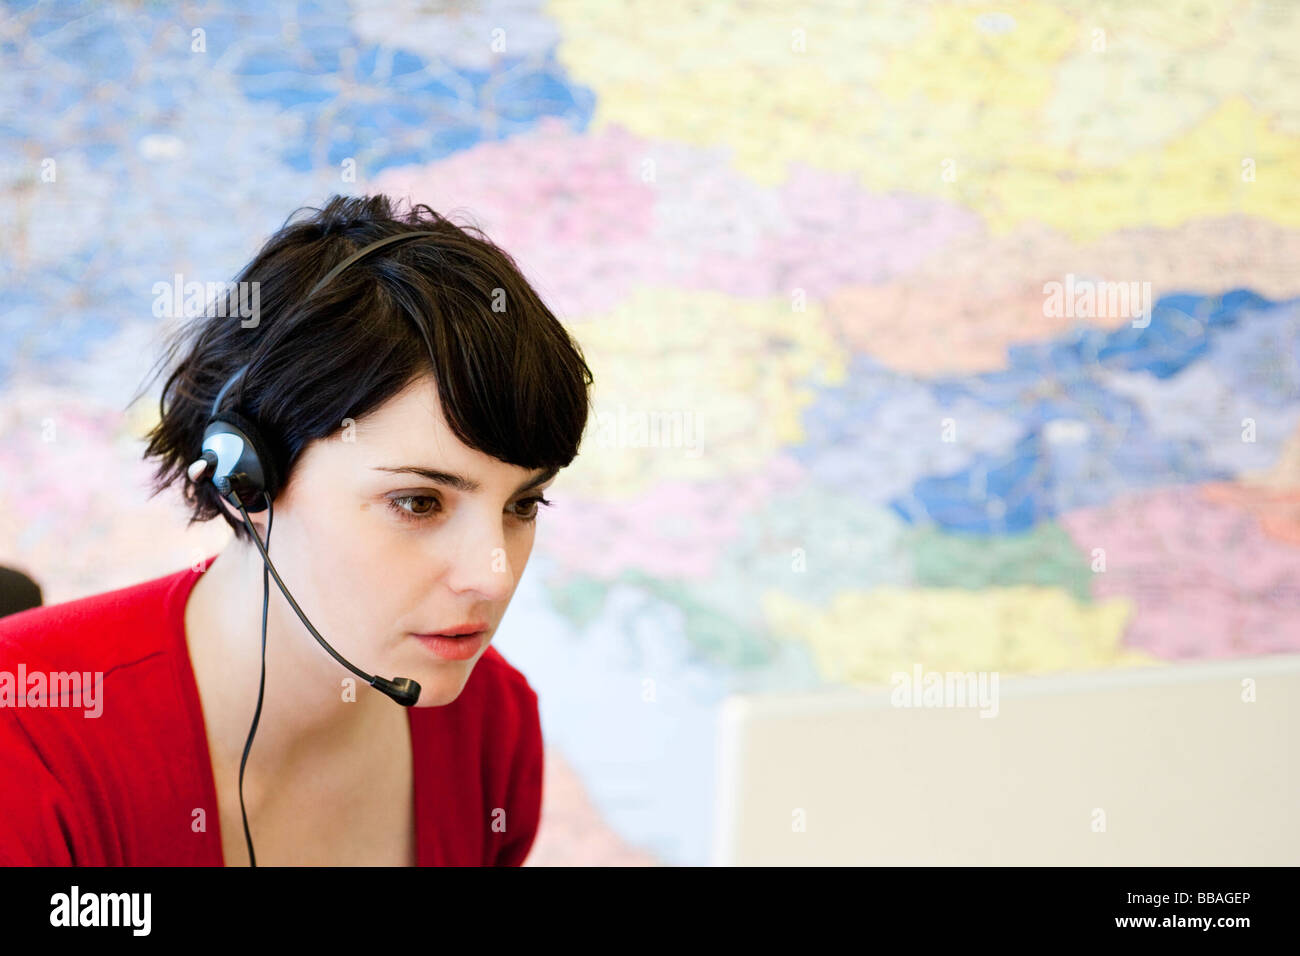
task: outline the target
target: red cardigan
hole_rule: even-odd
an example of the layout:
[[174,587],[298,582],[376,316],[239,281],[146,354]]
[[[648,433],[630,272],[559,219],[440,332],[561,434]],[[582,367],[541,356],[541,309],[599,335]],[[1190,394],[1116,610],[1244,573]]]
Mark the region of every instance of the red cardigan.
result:
[[[151,581],[57,605],[30,609],[0,620],[0,865],[224,866],[217,801],[199,696],[185,640],[183,608],[199,574],[187,569]],[[540,817],[543,751],[537,696],[525,678],[489,644],[454,703],[441,707],[407,708],[412,743],[418,865],[522,865],[533,843]],[[93,695],[73,696],[70,672],[104,675]],[[69,705],[50,706],[50,692]]]

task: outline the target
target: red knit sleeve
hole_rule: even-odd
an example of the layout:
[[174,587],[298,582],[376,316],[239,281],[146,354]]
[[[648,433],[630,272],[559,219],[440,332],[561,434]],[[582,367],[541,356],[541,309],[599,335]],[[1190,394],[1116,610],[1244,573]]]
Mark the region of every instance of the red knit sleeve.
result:
[[527,691],[522,709],[522,727],[512,767],[507,796],[507,838],[500,844],[493,866],[522,866],[534,842],[540,821],[543,777],[543,745],[537,696],[535,691],[525,685]]
[[0,866],[69,866],[77,863],[73,835],[75,828],[72,802],[47,765],[37,745],[28,734],[16,713],[8,708],[0,708],[0,767],[4,767],[4,782],[0,786]]

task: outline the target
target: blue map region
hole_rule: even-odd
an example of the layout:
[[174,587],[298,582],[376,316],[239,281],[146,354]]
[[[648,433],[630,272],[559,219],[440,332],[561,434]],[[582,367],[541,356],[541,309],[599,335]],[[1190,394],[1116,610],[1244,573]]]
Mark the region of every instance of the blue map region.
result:
[[1154,304],[1149,325],[1141,329],[1128,324],[1111,331],[1080,325],[1068,336],[1045,342],[1012,347],[1008,351],[1012,368],[1038,369],[1046,365],[1062,369],[1083,366],[1146,371],[1159,378],[1168,378],[1204,355],[1210,347],[1213,330],[1235,326],[1243,314],[1276,305],[1248,290],[1238,289],[1221,295],[1201,296],[1183,293],[1163,296]]
[[[181,13],[163,4],[126,11],[112,6],[57,2],[8,4],[8,11],[24,15],[27,43],[0,42],[0,166],[9,187],[41,192],[40,214],[29,224],[36,239],[25,259],[0,263],[0,388],[8,384],[19,367],[41,367],[52,382],[60,379],[59,363],[81,361],[132,323],[155,323],[152,288],[179,272],[201,281],[232,280],[255,238],[278,229],[288,211],[285,198],[347,190],[339,164],[356,159],[358,177],[370,177],[391,166],[434,161],[483,143],[525,133],[546,117],[561,117],[579,131],[586,129],[595,106],[593,91],[570,82],[551,49],[529,56],[501,57],[493,74],[448,61],[434,63],[408,50],[361,41],[349,28],[351,9],[344,3],[203,7]],[[45,162],[54,163],[55,179],[43,179]],[[286,9],[297,28],[286,36]]]
[[[365,95],[350,97],[340,94],[338,51],[356,39],[322,30],[301,35],[309,44],[310,63],[275,48],[249,53],[234,68],[242,92],[252,101],[266,101],[303,120],[304,137],[287,145],[282,158],[291,169],[306,171],[325,163],[335,166],[368,150],[367,169],[373,173],[388,167],[434,161],[486,141],[506,138],[531,130],[543,116],[565,118],[576,132],[586,130],[596,100],[592,91],[569,84],[552,54],[541,60],[506,57],[498,73],[429,63],[416,54],[373,45],[358,48],[349,73]],[[324,127],[347,134],[328,143],[324,156],[313,152],[318,148],[313,130]],[[399,141],[390,138],[395,130],[406,133]],[[501,72],[510,78],[501,83]]]
[[[940,396],[927,384],[860,355],[853,358],[844,385],[820,390],[816,401],[803,413],[804,441],[788,450],[834,494],[850,496],[856,501],[883,507],[928,475],[953,473],[967,466],[978,454],[993,454],[1012,445],[1024,428],[1006,409],[997,409],[963,395]],[[945,418],[957,422],[962,441],[942,441],[941,428]]]
[[[1128,490],[1231,479],[1235,475],[1210,453],[1209,411],[1204,409],[1205,435],[1165,434],[1161,418],[1150,415],[1134,397],[1118,393],[1107,384],[1108,372],[1145,373],[1160,383],[1170,382],[1195,362],[1212,359],[1218,349],[1232,352],[1233,369],[1227,389],[1235,386],[1246,361],[1243,333],[1257,325],[1266,325],[1294,356],[1300,348],[1289,303],[1274,303],[1245,289],[1214,296],[1169,295],[1156,302],[1148,328],[1125,327],[1110,331],[1082,326],[1054,341],[1009,349],[1011,367],[1007,371],[934,382],[933,386],[944,403],[964,397],[1012,415],[1026,428],[1012,448],[979,456],[967,467],[946,475],[922,477],[907,495],[891,501],[891,508],[910,523],[932,523],[948,531],[978,534],[1021,534],[1069,509],[1102,505]],[[1294,408],[1300,401],[1294,383],[1282,400]]]
[[1229,392],[1244,399],[1275,407],[1288,407],[1300,402],[1300,300],[1292,300],[1251,315],[1215,336],[1213,347],[1206,360]]
[[[1268,421],[1266,447],[1249,447],[1266,459],[1294,425],[1300,411],[1300,339],[1294,302],[1275,303],[1248,290],[1239,289],[1220,295],[1173,294],[1158,299],[1146,328],[1129,325],[1110,330],[1079,326],[1054,340],[1009,348],[1009,369],[976,375],[918,381],[858,360],[846,385],[822,391],[803,417],[808,441],[792,452],[821,476],[870,498],[888,491],[888,506],[907,522],[972,534],[1019,534],[1070,509],[1102,505],[1131,490],[1232,479],[1239,471],[1220,450],[1254,406],[1237,404],[1215,409],[1233,389],[1257,397],[1261,407],[1284,407],[1287,412]],[[1205,366],[1215,388],[1185,389],[1187,369]],[[940,436],[940,422],[951,419],[957,437],[945,446]],[[1166,406],[1181,401],[1184,414]]]

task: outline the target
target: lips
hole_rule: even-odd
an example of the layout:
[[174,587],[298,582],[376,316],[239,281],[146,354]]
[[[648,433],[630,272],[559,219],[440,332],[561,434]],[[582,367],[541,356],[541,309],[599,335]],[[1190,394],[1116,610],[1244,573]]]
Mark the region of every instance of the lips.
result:
[[425,632],[416,634],[417,637],[457,637],[477,634],[487,629],[487,624],[483,622],[472,622],[437,631]]

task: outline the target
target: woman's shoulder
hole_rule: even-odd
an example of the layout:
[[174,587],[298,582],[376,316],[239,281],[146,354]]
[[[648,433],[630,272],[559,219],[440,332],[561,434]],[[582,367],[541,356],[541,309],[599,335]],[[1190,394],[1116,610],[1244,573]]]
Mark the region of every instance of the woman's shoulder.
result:
[[166,651],[178,621],[183,625],[184,596],[192,586],[195,575],[189,568],[129,585],[58,603],[32,608],[0,618],[0,671],[6,671],[21,663],[29,669],[41,666],[109,671]]

